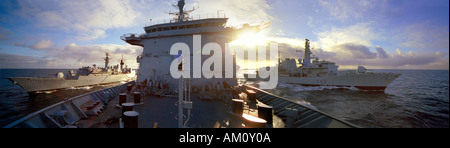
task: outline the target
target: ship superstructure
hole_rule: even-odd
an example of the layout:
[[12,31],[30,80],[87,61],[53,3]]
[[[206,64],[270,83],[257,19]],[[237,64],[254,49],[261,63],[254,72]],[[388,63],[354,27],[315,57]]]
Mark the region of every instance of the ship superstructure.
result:
[[[220,45],[221,49],[221,55],[225,55],[229,51],[225,50],[225,44],[230,42],[236,38],[241,32],[250,30],[254,31],[258,31],[268,26],[263,24],[252,26],[245,24],[240,28],[230,27],[226,25],[228,18],[219,16],[211,18],[195,19],[188,14],[196,9],[186,11],[184,8],[185,3],[184,0],[180,0],[177,5],[179,12],[169,14],[177,16],[167,23],[153,25],[144,27],[145,33],[141,34],[127,34],[122,36],[121,39],[132,45],[140,46],[144,48],[141,55],[137,57],[137,61],[140,65],[137,74],[137,82],[153,85],[162,85],[167,86],[170,92],[174,92],[178,87],[178,81],[170,76],[170,65],[177,57],[169,54],[172,46],[177,43],[186,43],[189,47],[191,56],[189,61],[185,61],[193,63],[196,62],[204,63],[211,55],[201,55],[201,60],[196,61],[192,55],[202,51],[203,47],[209,43],[216,43]],[[218,85],[222,88],[226,86],[236,86],[238,82],[234,73],[232,78],[218,78],[206,79],[203,75],[199,78],[191,79],[192,88],[204,89],[209,86],[214,87]],[[222,75],[225,76],[225,62],[222,62]],[[234,69],[236,69],[236,57],[233,57],[232,64]],[[191,76],[193,76],[194,64],[190,64]],[[201,40],[198,44],[194,42],[196,37]],[[226,61],[224,56],[221,61]]]

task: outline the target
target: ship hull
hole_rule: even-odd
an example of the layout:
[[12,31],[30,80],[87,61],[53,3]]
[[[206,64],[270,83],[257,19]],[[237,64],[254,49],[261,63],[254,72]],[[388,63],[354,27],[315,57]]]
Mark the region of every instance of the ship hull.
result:
[[387,73],[378,73],[376,74],[366,74],[348,75],[334,76],[312,77],[292,77],[280,76],[278,81],[279,83],[298,84],[305,86],[330,86],[349,87],[353,87],[364,90],[385,90],[388,85],[395,79],[400,76],[399,74]]
[[7,78],[15,84],[20,86],[28,92],[32,92],[43,91],[63,89],[67,88],[76,87],[88,86],[95,85],[112,83],[130,80],[132,76],[131,77],[126,74],[121,74],[117,75],[108,75],[86,76],[79,76],[78,79],[51,78],[44,78],[22,77],[17,77]]

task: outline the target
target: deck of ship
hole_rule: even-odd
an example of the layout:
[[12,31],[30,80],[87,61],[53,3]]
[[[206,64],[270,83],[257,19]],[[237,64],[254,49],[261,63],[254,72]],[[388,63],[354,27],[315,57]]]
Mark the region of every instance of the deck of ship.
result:
[[[124,84],[86,94],[65,100],[28,115],[5,126],[5,128],[121,128],[125,125],[121,122],[122,112],[122,106],[119,105],[120,93],[126,92],[125,103],[133,105],[133,110],[139,114],[137,125],[138,128],[178,128],[182,127],[193,128],[241,128],[245,127],[256,128],[345,128],[357,127],[352,124],[334,117],[323,112],[281,97],[272,94],[260,89],[246,85],[238,87],[205,91],[196,90],[191,92],[190,103],[182,104],[183,112],[183,125],[178,122],[178,99],[177,95],[164,95],[156,90],[144,89],[146,90],[139,90],[135,87],[128,91],[126,88],[134,82]],[[140,103],[134,103],[135,99],[135,92],[141,92],[139,96]],[[261,115],[257,112],[261,109]],[[269,119],[263,121],[261,118]],[[271,120],[273,124],[269,124]],[[190,115],[188,108],[190,108]]]
[[[177,105],[178,101],[178,97],[146,95],[141,97],[141,104],[137,104],[133,106],[133,111],[139,112],[138,121],[138,128],[178,128],[178,120],[176,119],[178,114],[178,109]],[[239,128],[244,127],[234,124],[230,124],[232,120],[236,120],[236,115],[233,115],[231,105],[228,104],[221,100],[201,100],[198,93],[192,93],[193,106],[190,119],[186,126],[192,128]],[[104,110],[102,114],[83,120],[78,121],[78,127],[85,128],[120,128],[119,119],[122,115],[121,107],[118,107],[119,101],[119,96],[115,96]],[[253,103],[244,103],[243,109],[243,113],[258,117],[258,111],[256,107],[258,102]],[[282,120],[276,116],[274,118],[273,127],[278,128],[284,127],[284,124]],[[127,93],[127,102],[131,104],[134,100],[131,93]],[[184,109],[184,114],[187,115],[187,109]],[[238,122],[242,122],[241,118]]]

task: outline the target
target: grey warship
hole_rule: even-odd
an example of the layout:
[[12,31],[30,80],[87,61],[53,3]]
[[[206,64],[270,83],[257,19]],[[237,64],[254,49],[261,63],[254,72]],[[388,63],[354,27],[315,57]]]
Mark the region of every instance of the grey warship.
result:
[[109,53],[106,53],[105,62],[105,68],[98,67],[94,64],[91,68],[90,66],[80,68],[75,72],[71,69],[66,76],[63,72],[58,72],[55,77],[46,78],[32,77],[11,77],[7,79],[18,85],[24,89],[29,93],[37,93],[54,90],[76,87],[91,86],[95,85],[112,83],[131,80],[133,77],[131,69],[125,64],[123,57],[121,60],[120,65],[113,66],[109,66],[110,57]]

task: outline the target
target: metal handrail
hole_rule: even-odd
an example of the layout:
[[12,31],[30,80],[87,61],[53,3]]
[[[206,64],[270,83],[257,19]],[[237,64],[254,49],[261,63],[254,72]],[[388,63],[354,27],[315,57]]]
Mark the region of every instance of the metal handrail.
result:
[[67,98],[62,101],[49,106],[34,112],[27,115],[12,122],[2,127],[3,128],[11,128],[16,126],[34,117],[51,109],[60,105],[68,103],[80,98],[91,95],[95,93],[114,88],[134,83],[134,81],[133,81],[123,84],[114,86],[100,90],[95,91],[84,94],[79,95],[71,98]]
[[121,40],[127,40],[129,38],[133,38],[137,39],[143,36],[145,34],[131,33],[127,33],[129,34],[125,34],[120,37]]
[[[205,19],[218,18],[226,18],[226,14],[224,13],[223,12],[223,16],[218,13],[219,14],[210,13],[206,13],[208,14],[195,15],[188,18],[187,19],[186,21],[192,21]],[[170,19],[163,19],[155,21],[152,20],[152,18],[150,23],[146,23],[145,26],[146,27],[157,25],[170,23],[174,23],[178,22],[177,18],[174,18]]]
[[284,98],[274,94],[268,92],[261,89],[257,88],[256,87],[244,84],[243,86],[244,86],[251,89],[256,90],[267,95],[273,96],[273,97],[284,100],[285,101],[291,102],[291,103],[299,105],[310,110],[312,110],[323,115],[347,125],[348,126],[356,128],[360,128],[360,127],[351,123],[338,118],[326,113],[316,109],[310,107],[293,101],[289,99]]

